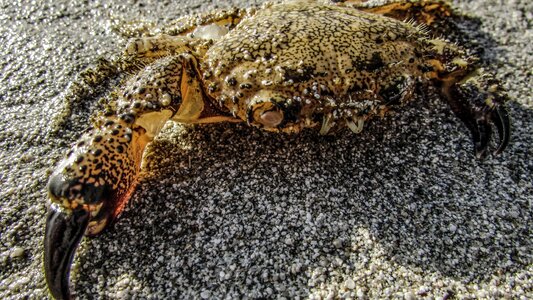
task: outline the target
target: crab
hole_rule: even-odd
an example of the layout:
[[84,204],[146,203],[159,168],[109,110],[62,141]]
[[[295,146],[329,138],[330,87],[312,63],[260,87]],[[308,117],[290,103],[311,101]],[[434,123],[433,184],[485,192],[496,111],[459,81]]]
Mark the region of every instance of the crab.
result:
[[[93,70],[93,76],[103,79],[110,74],[122,74],[124,78],[108,96],[105,109],[95,114],[91,126],[72,147],[50,177],[48,186],[51,203],[47,218],[44,245],[45,276],[51,295],[58,299],[70,299],[69,280],[70,266],[77,247],[83,237],[97,235],[116,219],[130,199],[138,180],[144,149],[168,121],[187,123],[243,122],[261,129],[275,132],[296,133],[308,128],[324,134],[347,129],[359,134],[367,121],[409,101],[420,87],[434,87],[472,134],[476,158],[483,159],[490,153],[500,154],[509,143],[510,119],[505,107],[506,94],[495,77],[480,68],[478,59],[456,44],[434,37],[432,30],[455,13],[446,2],[430,0],[424,1],[403,0],[337,1],[315,0],[270,3],[258,8],[220,10],[201,16],[187,16],[154,31],[146,30],[141,36],[131,39],[122,54]],[[497,129],[499,139],[495,146],[491,146],[492,125]]]

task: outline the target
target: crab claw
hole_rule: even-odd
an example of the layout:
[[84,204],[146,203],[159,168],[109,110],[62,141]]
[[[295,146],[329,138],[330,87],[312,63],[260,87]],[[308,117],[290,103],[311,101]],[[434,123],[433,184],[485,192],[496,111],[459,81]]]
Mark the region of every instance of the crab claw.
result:
[[498,132],[498,136],[499,140],[496,149],[492,152],[494,156],[502,153],[509,143],[510,137],[510,119],[504,104],[497,104],[492,107],[485,106],[472,115],[474,115],[475,126],[469,126],[472,133],[476,157],[479,159],[484,159],[488,156],[489,143],[492,133],[491,123],[494,124]]
[[474,145],[475,154],[478,159],[485,159],[489,152],[489,144],[492,133],[491,123],[494,124],[498,132],[499,141],[498,142],[496,148],[493,152],[493,155],[498,155],[506,148],[509,143],[510,133],[510,121],[508,113],[503,105],[498,104],[491,108],[487,107],[487,106],[475,109],[475,112],[468,118],[464,118],[465,113],[457,115],[463,116],[463,120],[469,128],[471,132]]
[[90,213],[84,209],[80,209],[70,212],[63,211],[57,207],[51,206],[48,211],[44,242],[44,265],[46,281],[50,292],[53,297],[57,299],[70,299],[69,282],[70,266],[77,248],[88,226]]
[[[51,295],[56,299],[70,299],[69,279],[71,264],[78,246],[84,235],[96,235],[115,219],[117,199],[116,194],[108,185],[100,185],[96,187],[89,183],[80,184],[78,181],[66,178],[61,174],[52,174],[48,184],[49,196],[52,202],[48,210],[44,240],[44,268],[46,281]],[[73,190],[79,189],[77,200],[70,202],[66,201],[72,196]],[[82,198],[86,202],[82,204],[77,204]]]
[[492,119],[498,131],[499,137],[499,143],[497,149],[493,153],[497,155],[503,152],[508,145],[510,140],[510,120],[509,115],[507,111],[504,107],[498,105],[492,112]]
[[486,158],[489,152],[489,146],[492,133],[492,124],[497,128],[499,140],[496,147],[493,151],[493,155],[497,155],[503,152],[508,145],[510,140],[511,123],[509,115],[504,104],[509,100],[506,94],[499,86],[501,85],[489,74],[478,75],[483,71],[475,70],[460,82],[444,85],[443,91],[453,112],[461,119],[471,132],[474,145],[475,154],[478,159],[482,159]]
[[49,198],[51,202],[48,215],[44,240],[44,265],[46,281],[52,296],[57,299],[70,299],[69,280],[70,267],[77,248],[84,235],[94,236],[100,233],[118,217],[131,197],[136,184],[145,147],[149,140],[143,128],[131,126],[131,122],[112,117],[100,122],[104,124],[99,128],[90,130],[76,143],[63,160],[59,164],[51,176],[48,184]]

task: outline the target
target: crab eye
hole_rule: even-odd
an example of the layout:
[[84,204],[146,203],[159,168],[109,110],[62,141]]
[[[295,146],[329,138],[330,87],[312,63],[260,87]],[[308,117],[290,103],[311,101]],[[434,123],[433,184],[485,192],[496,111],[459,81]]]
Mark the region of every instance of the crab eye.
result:
[[283,110],[282,112],[278,106],[271,102],[261,102],[254,104],[249,112],[248,118],[250,123],[255,122],[261,124],[267,128],[272,128],[276,127],[282,123],[284,118]]
[[260,116],[260,122],[267,127],[275,127],[279,125],[283,120],[283,115],[281,112],[277,111],[265,111],[267,112],[263,112]]

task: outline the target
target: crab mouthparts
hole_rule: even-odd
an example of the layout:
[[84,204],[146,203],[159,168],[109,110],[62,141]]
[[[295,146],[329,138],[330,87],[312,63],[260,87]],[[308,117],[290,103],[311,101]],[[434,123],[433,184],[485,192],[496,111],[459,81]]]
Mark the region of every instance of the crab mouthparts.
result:
[[71,299],[69,287],[69,277],[71,264],[76,250],[88,226],[91,213],[83,209],[78,209],[71,212],[65,212],[52,205],[49,209],[47,218],[44,242],[44,265],[46,281],[50,292],[53,297],[57,299]]

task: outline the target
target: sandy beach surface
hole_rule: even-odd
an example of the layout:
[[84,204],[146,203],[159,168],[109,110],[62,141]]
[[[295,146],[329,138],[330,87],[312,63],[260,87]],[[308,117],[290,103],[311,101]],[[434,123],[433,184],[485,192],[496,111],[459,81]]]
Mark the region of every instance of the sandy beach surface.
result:
[[[322,137],[311,131],[296,135],[266,133],[242,124],[221,124],[185,127],[170,122],[150,147],[142,179],[131,201],[118,222],[98,238],[83,240],[72,267],[71,287],[79,299],[144,299],[297,298],[492,299],[533,299],[533,206],[533,54],[533,1],[456,0],[456,7],[482,21],[465,20],[460,27],[507,89],[512,100],[508,107],[513,119],[512,143],[503,155],[483,161],[475,160],[468,131],[439,97],[420,97],[392,114],[365,125],[365,130],[357,136],[348,132]],[[47,200],[46,183],[52,169],[87,123],[96,99],[74,105],[66,125],[55,135],[51,126],[67,105],[63,96],[78,73],[101,57],[108,57],[120,51],[127,41],[111,29],[116,20],[137,20],[165,23],[181,15],[237,5],[246,1],[109,1],[0,1],[0,299],[41,299],[48,296],[43,276],[42,247]]]

